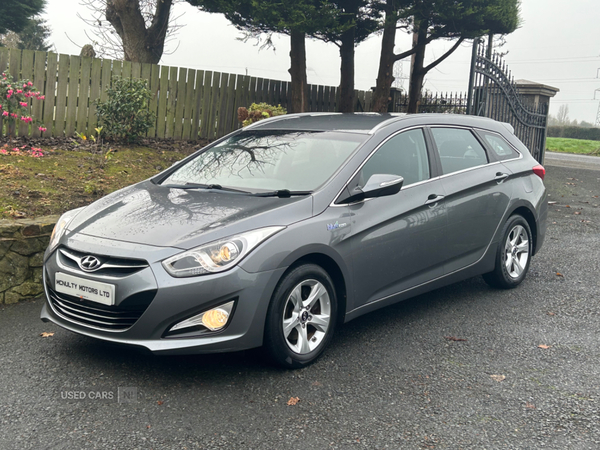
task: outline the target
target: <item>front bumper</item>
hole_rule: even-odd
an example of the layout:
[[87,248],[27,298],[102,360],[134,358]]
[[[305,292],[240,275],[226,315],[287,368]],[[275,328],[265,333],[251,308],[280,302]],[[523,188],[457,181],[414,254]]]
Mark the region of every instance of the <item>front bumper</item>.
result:
[[[158,248],[147,247],[142,252],[137,244],[137,254],[146,255],[148,262],[148,267],[135,273],[119,277],[94,276],[63,264],[56,250],[44,263],[44,286],[47,299],[41,313],[41,320],[52,322],[70,331],[110,342],[140,347],[159,354],[186,354],[234,351],[257,347],[262,345],[266,315],[271,296],[285,268],[252,274],[237,266],[226,272],[187,278],[173,278],[165,272],[159,260],[164,258],[164,249],[160,249],[159,259],[153,260],[150,255],[157,252]],[[145,294],[152,299],[136,321],[129,328],[116,330],[81,322],[72,316],[66,316],[56,303],[48,300],[54,289],[54,274],[58,271],[91,280],[116,284],[116,308],[127,303],[128,299]],[[174,324],[213,307],[235,299],[235,306],[226,328],[220,331],[179,337],[165,337],[166,333]],[[100,246],[70,241],[69,249],[97,254],[102,254]],[[121,255],[128,253],[127,244],[123,244],[125,248],[120,248]]]

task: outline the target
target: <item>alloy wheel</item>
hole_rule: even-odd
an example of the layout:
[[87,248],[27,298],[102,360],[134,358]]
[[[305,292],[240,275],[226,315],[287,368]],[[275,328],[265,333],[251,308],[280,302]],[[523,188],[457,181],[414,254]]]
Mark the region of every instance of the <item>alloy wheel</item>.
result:
[[507,237],[505,245],[505,252],[506,256],[504,264],[510,277],[514,279],[519,278],[527,266],[529,258],[529,246],[528,233],[522,225],[516,225],[510,232]]
[[284,338],[289,349],[295,353],[303,355],[309,353],[319,346],[325,337],[331,322],[331,301],[327,290],[321,282],[313,279],[309,279],[301,282],[292,290],[284,305],[282,321]]

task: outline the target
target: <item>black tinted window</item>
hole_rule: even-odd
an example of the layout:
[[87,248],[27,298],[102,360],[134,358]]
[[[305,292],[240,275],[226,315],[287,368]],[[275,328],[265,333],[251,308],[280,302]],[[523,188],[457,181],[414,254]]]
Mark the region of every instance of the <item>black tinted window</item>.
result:
[[470,130],[454,128],[432,128],[431,130],[440,156],[443,173],[446,174],[462,170],[481,165],[487,164],[488,160],[485,151]]
[[404,186],[428,179],[430,177],[429,164],[423,132],[420,128],[404,132],[390,139],[376,151],[363,167],[359,185],[364,186],[372,174],[386,174],[399,175],[404,178]]
[[505,160],[519,157],[519,153],[515,150],[510,145],[506,140],[499,135],[491,133],[485,132],[480,132],[484,137],[499,160]]

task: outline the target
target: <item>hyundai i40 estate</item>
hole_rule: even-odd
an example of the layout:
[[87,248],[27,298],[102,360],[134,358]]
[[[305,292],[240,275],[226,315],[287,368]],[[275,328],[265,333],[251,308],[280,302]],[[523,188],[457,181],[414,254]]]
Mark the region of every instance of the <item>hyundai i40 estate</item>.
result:
[[157,354],[184,354],[234,351],[262,346],[275,362],[289,368],[300,368],[316,360],[330,342],[336,326],[374,310],[454,282],[481,274],[495,288],[514,288],[526,277],[530,262],[545,240],[547,196],[543,181],[545,171],[514,134],[510,125],[483,118],[457,115],[321,114],[286,115],[260,121],[214,142],[152,178],[110,194],[88,206],[65,213],[56,224],[44,261],[44,286],[47,299],[40,317],[74,332],[107,341],[141,347]]

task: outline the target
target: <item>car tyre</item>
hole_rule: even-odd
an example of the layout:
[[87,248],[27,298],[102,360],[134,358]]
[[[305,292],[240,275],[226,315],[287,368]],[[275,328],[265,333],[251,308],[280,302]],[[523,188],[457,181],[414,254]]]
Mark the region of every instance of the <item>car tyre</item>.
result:
[[338,314],[336,292],[331,278],[323,268],[314,264],[304,264],[294,268],[281,279],[274,293],[267,314],[265,329],[265,347],[271,360],[278,365],[291,369],[295,369],[305,367],[313,363],[323,352],[331,340],[336,324]]
[[510,289],[519,285],[525,278],[529,268],[533,246],[532,234],[528,223],[521,215],[513,215],[508,219],[503,228],[501,234],[502,237],[497,250],[495,262],[495,268],[493,271],[483,275],[484,279],[490,286],[503,289]]

